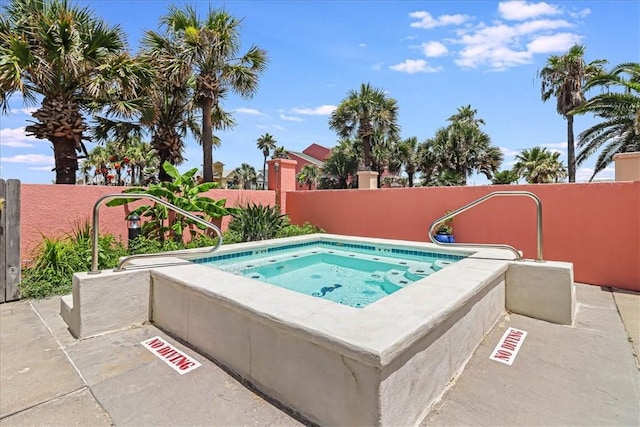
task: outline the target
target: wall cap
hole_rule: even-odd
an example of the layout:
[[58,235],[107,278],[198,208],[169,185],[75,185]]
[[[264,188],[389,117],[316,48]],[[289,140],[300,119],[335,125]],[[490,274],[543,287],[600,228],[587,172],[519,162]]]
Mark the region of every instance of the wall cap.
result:
[[619,160],[634,158],[640,158],[640,152],[630,152],[626,153],[618,153],[613,156],[613,159],[616,160],[621,159]]

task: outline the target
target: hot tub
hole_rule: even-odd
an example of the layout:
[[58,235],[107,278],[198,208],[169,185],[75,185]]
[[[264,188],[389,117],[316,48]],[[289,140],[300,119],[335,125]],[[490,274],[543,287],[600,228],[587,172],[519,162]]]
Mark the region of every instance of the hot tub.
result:
[[477,346],[505,309],[505,274],[512,256],[508,251],[490,250],[490,259],[481,252],[454,250],[441,251],[433,244],[320,234],[224,246],[216,253],[216,257],[240,258],[242,253],[267,253],[286,246],[302,246],[318,242],[337,242],[374,247],[375,253],[440,253],[443,261],[457,260],[454,264],[440,263],[440,269],[360,309],[206,266],[196,259],[184,265],[153,269],[151,273],[149,318],[154,324],[179,338],[241,376],[263,392],[312,421],[322,425],[412,425],[420,422],[451,380],[459,374]]

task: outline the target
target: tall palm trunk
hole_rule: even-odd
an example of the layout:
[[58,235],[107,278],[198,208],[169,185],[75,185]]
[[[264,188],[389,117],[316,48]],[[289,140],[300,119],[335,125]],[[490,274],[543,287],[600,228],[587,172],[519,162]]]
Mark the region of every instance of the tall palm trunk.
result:
[[567,159],[568,178],[569,182],[575,182],[575,146],[574,142],[573,121],[573,115],[569,114],[567,117],[567,153],[568,161]]
[[203,157],[203,178],[204,182],[213,182],[213,158],[212,154],[213,144],[213,123],[212,118],[213,100],[209,98],[204,98],[201,103],[202,114],[203,123],[201,141],[202,139]]
[[366,135],[362,137],[363,147],[364,162],[365,170],[371,170],[372,163],[371,160],[371,155],[370,136]]
[[52,137],[51,139],[54,149],[55,166],[56,176],[56,184],[67,184],[76,185],[76,170],[78,169],[78,165],[76,153],[76,145],[75,140],[62,137]]
[[78,167],[78,158],[76,152],[82,148],[81,140],[85,127],[78,103],[66,98],[53,96],[55,97],[45,97],[42,102],[42,106],[31,115],[39,121],[26,127],[27,135],[32,135],[40,139],[47,139],[52,143],[54,152],[56,176],[56,184],[75,184]]
[[358,134],[362,142],[363,148],[363,153],[365,170],[372,170],[372,163],[371,142],[373,130],[367,116],[361,122],[358,130]]
[[266,167],[267,155],[264,155],[263,168],[263,173],[262,186],[262,190],[265,190],[266,174]]
[[173,164],[172,159],[168,156],[166,152],[162,151],[163,152],[159,152],[159,156],[160,164],[161,165],[158,170],[158,180],[162,182],[171,182],[173,179],[164,169],[162,166],[165,162],[166,161],[172,164]]

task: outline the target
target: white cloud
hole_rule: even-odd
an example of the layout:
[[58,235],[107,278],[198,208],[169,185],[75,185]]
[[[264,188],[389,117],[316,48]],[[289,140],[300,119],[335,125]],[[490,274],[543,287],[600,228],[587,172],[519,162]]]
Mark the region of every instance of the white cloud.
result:
[[395,71],[404,72],[410,74],[421,72],[429,72],[431,73],[441,71],[443,67],[434,67],[428,64],[427,61],[420,59],[415,60],[413,59],[407,59],[403,62],[395,65],[390,66],[389,68]]
[[42,166],[38,167],[31,167],[27,168],[30,170],[41,171],[50,171],[52,170],[52,166]]
[[305,115],[330,115],[337,107],[334,105],[321,105],[321,106],[310,108],[294,108],[291,110],[293,113]]
[[520,0],[500,2],[498,6],[498,11],[503,18],[509,20],[524,20],[533,18],[544,15],[555,15],[561,13],[560,9],[556,6],[548,4],[544,2],[536,3],[531,3]]
[[263,130],[270,130],[285,131],[286,129],[282,126],[276,124],[272,124],[270,125],[258,125],[257,128]]
[[443,44],[439,42],[435,41],[429,41],[431,42],[423,43],[421,46],[422,51],[426,57],[436,57],[441,56],[447,53],[448,51],[447,47]]
[[361,47],[366,48],[367,46],[367,44],[365,43],[359,43],[358,46]]
[[[498,13],[501,18],[488,23],[481,22],[476,25],[461,26],[450,32],[455,33],[455,38],[445,38],[447,54],[453,56],[455,64],[464,68],[486,67],[492,70],[497,71],[533,62],[534,55],[565,52],[571,45],[582,42],[583,36],[573,30],[577,23],[576,13],[566,12],[564,8],[552,4],[517,0],[499,2]],[[439,46],[435,44],[425,43],[421,47],[426,56],[442,51],[445,46]],[[418,17],[430,25],[434,25],[439,21],[425,12],[413,12]],[[589,14],[588,10],[584,9],[579,14]]]
[[534,53],[545,53],[560,52],[568,50],[572,46],[582,40],[582,37],[571,33],[559,33],[554,35],[546,36],[543,35],[536,38],[527,44],[528,51]]
[[372,66],[372,68],[375,72],[376,71],[380,70],[382,67],[382,63],[377,63]]
[[541,147],[546,148],[548,152],[553,153],[559,153],[561,157],[561,160],[564,160],[566,165],[567,147],[567,143],[565,142],[558,142],[556,143],[543,143],[538,145]]
[[425,11],[418,11],[409,13],[409,16],[419,20],[416,22],[411,22],[410,27],[427,29],[440,26],[453,25],[460,25],[469,19],[469,16],[460,14],[452,15],[442,15],[434,19],[431,14]]
[[567,143],[565,142],[559,142],[557,143],[550,143],[542,144],[543,147],[552,148],[565,148],[567,147]]
[[[594,181],[613,181],[615,178],[615,168],[611,167],[607,167],[601,171],[594,177]],[[586,167],[581,167],[576,170],[576,182],[587,182],[591,177],[595,169]]]
[[585,9],[575,12],[571,11],[568,12],[569,15],[574,18],[583,18],[591,14],[591,10],[589,8],[585,8]]
[[502,152],[504,155],[505,156],[515,156],[519,154],[520,154],[520,152],[506,147],[499,147]]
[[279,117],[284,120],[295,122],[301,122],[305,120],[303,119],[298,117],[292,116],[288,116],[284,114],[280,114],[280,116]]
[[38,141],[35,137],[27,136],[25,132],[25,127],[19,128],[6,128],[0,129],[0,146],[13,147],[32,147],[36,143],[38,143]]
[[565,20],[556,19],[558,20],[534,20],[519,24],[514,27],[516,33],[522,35],[534,33],[542,31],[559,29],[560,28],[564,28],[573,27],[573,25]]
[[525,51],[516,51],[504,46],[474,45],[463,49],[460,53],[460,58],[453,61],[458,65],[464,68],[475,68],[481,65],[486,65],[495,70],[501,70],[518,65],[531,63],[532,53]]
[[534,54],[558,52],[565,51],[583,38],[579,35],[567,32],[550,34],[549,31],[573,26],[565,20],[534,20],[512,26],[500,23],[490,26],[481,25],[463,34],[454,42],[463,45],[455,62],[459,66],[467,68],[476,68],[480,66],[487,66],[496,70],[501,70],[523,64],[531,63]]
[[37,164],[50,165],[55,165],[54,158],[52,155],[34,154],[22,154],[8,157],[0,157],[0,162],[13,163]]
[[250,108],[241,108],[243,107],[235,109],[235,112],[243,114],[254,115],[263,116],[267,114],[261,112],[258,110]]

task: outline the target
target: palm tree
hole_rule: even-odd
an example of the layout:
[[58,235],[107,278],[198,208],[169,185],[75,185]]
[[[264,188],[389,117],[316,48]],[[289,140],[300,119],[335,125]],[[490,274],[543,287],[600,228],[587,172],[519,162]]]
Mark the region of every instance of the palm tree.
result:
[[443,170],[430,181],[428,185],[439,186],[462,186],[466,185],[466,176],[457,172],[453,170],[447,169],[449,170]]
[[106,185],[108,181],[107,177],[109,172],[109,160],[110,156],[106,147],[101,145],[97,146],[89,152],[87,157],[86,162],[95,168],[94,177],[101,175],[102,179],[100,180],[103,185]]
[[322,172],[324,179],[321,179],[321,183],[330,179],[334,181],[336,188],[347,189],[349,180],[356,175],[358,169],[359,157],[355,151],[352,142],[348,140],[342,140],[331,151],[331,153],[324,163],[322,168]]
[[399,128],[397,121],[398,108],[396,100],[387,96],[386,91],[372,87],[369,83],[362,83],[359,91],[351,90],[332,114],[329,121],[330,128],[338,133],[341,138],[354,137],[361,141],[364,155],[364,166],[366,170],[371,170],[372,162],[372,143],[375,134],[380,139],[387,138],[393,140],[398,138]]
[[493,185],[508,184],[506,185],[518,183],[517,182],[520,178],[519,174],[512,170],[504,170],[495,173],[491,181]]
[[243,189],[247,189],[250,185],[256,178],[256,171],[254,167],[246,163],[242,163],[240,167],[239,167],[234,170],[235,176],[237,179],[239,188]]
[[558,182],[566,177],[567,173],[566,169],[559,159],[560,152],[549,152],[546,148],[534,147],[531,149],[526,149],[516,156],[516,162],[512,170],[531,184]]
[[401,143],[394,141],[386,141],[386,158],[384,162],[386,165],[386,169],[389,174],[394,177],[399,178],[402,171],[403,161],[402,163]]
[[[159,159],[156,155],[154,150],[149,143],[142,142],[140,139],[133,139],[126,149],[125,155],[131,170],[131,185],[140,186],[143,182],[143,172],[146,166],[150,166],[156,163],[159,165]],[[151,159],[155,158],[155,162]]]
[[458,108],[457,113],[449,117],[448,120],[453,123],[464,123],[472,125],[475,127],[478,127],[485,124],[484,120],[476,117],[477,109],[472,109],[470,105],[466,105]]
[[[580,149],[576,161],[579,166],[604,145],[605,146],[597,159],[591,180],[613,161],[613,156],[618,153],[640,151],[640,63],[623,63],[613,68],[609,73],[597,76],[589,81],[586,86],[586,90],[597,87],[601,87],[607,91],[588,100],[573,112],[575,114],[592,113],[603,121],[580,133],[578,137],[578,145]],[[621,89],[617,92],[610,91],[611,87]]]
[[400,172],[402,164],[400,161],[398,151],[397,140],[375,132],[371,139],[371,169],[379,172],[377,176],[377,187],[381,189],[382,175],[385,170],[391,175],[398,175]]
[[[476,118],[477,111],[469,106],[459,107],[457,113],[448,118],[450,124],[445,128],[438,129],[434,138],[428,141],[428,147],[423,148],[421,152],[422,156],[432,154],[428,158],[431,170],[423,163],[423,170],[428,170],[430,175],[437,177],[447,170],[454,172],[456,177],[462,177],[461,185],[465,185],[467,177],[474,172],[481,173],[489,179],[498,171],[503,159],[503,155],[499,148],[491,145],[490,137],[480,129],[480,125],[485,123],[482,119]],[[446,182],[459,182],[455,179]],[[430,152],[424,150],[428,148]]]
[[319,178],[319,170],[317,166],[310,164],[308,164],[303,166],[300,172],[296,177],[297,180],[300,185],[307,185],[309,190],[311,190],[312,185],[316,184]]
[[573,125],[573,111],[585,102],[584,91],[588,80],[602,73],[605,60],[596,60],[587,64],[584,60],[585,47],[575,43],[565,55],[553,55],[548,58],[544,67],[537,74],[542,79],[541,92],[541,97],[544,102],[555,96],[557,102],[556,106],[557,112],[567,119],[567,140],[568,172],[569,182],[575,182],[575,168],[576,164]]
[[267,62],[267,53],[253,44],[244,55],[240,54],[241,43],[239,30],[241,21],[235,18],[224,10],[210,10],[202,21],[193,7],[188,5],[183,10],[171,5],[167,15],[161,19],[167,30],[166,41],[178,46],[179,56],[175,58],[174,67],[179,70],[182,64],[187,64],[192,70],[195,80],[195,103],[202,113],[202,128],[201,137],[203,152],[203,178],[205,182],[213,182],[213,161],[212,150],[214,142],[213,129],[221,130],[229,128],[234,125],[230,115],[221,108],[221,101],[230,93],[235,93],[244,98],[250,98],[256,93],[260,74],[265,70]]
[[285,147],[281,146],[274,149],[274,151],[272,155],[272,159],[287,159],[289,158],[287,153],[288,153]]
[[403,140],[398,145],[398,151],[399,159],[404,168],[404,170],[408,177],[408,187],[414,187],[413,180],[414,176],[418,169],[418,149],[419,145],[417,137],[414,136]]
[[[444,153],[442,152],[445,148],[443,145],[437,144],[435,138],[430,138],[419,144],[416,155],[417,155],[417,170],[421,173],[422,185],[430,185],[434,176],[438,175],[438,167],[442,168],[442,164],[439,159],[444,158]],[[444,131],[443,128],[437,130],[436,135]]]
[[259,150],[261,150],[264,157],[263,166],[263,174],[262,189],[265,190],[266,170],[266,164],[267,158],[270,154],[271,150],[275,150],[277,141],[268,133],[266,133],[257,139],[257,146]]
[[83,179],[83,185],[89,185],[91,180],[90,173],[93,168],[93,166],[87,156],[80,164],[80,171],[82,175]]
[[37,122],[26,127],[27,133],[41,139],[48,139],[53,146],[55,160],[56,184],[75,184],[79,157],[76,152],[88,154],[83,142],[87,128],[83,112],[93,112],[104,109],[126,115],[129,111],[129,101],[138,97],[138,89],[145,79],[146,68],[126,54],[125,34],[119,26],[110,26],[88,9],[69,5],[66,0],[35,1],[31,0],[8,0],[0,17],[0,107],[4,112],[8,112],[8,101],[12,94],[20,92],[27,105],[35,105],[40,95],[42,99],[41,107],[32,114]]

